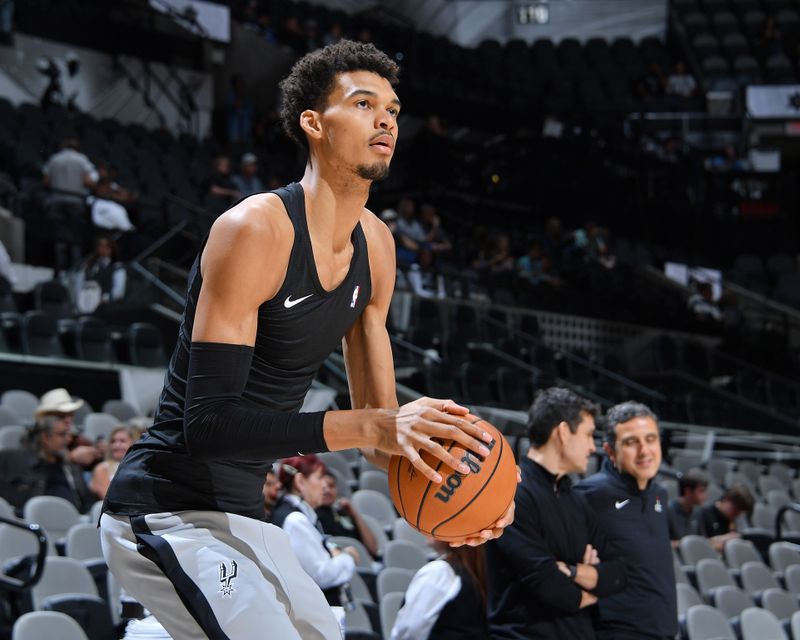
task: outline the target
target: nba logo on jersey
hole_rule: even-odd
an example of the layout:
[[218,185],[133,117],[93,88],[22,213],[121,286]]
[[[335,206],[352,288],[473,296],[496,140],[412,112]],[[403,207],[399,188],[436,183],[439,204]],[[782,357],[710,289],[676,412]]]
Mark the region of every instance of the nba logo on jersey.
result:
[[358,297],[360,289],[360,285],[356,285],[353,292],[352,297],[350,308],[354,308],[356,304]]

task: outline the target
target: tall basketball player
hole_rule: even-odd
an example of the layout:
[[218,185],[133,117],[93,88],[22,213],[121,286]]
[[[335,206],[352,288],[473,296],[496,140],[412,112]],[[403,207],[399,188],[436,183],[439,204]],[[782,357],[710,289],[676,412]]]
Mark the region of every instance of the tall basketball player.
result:
[[[186,307],[153,427],[131,450],[112,480],[101,521],[104,553],[113,574],[129,594],[151,611],[174,638],[310,640],[340,638],[339,627],[321,592],[300,567],[282,530],[263,522],[262,479],[274,459],[298,454],[359,447],[372,462],[385,468],[392,453],[407,456],[421,474],[439,483],[442,477],[419,458],[421,449],[462,472],[469,470],[446,452],[436,439],[451,438],[483,456],[490,436],[461,419],[467,411],[451,401],[423,398],[398,408],[391,350],[385,324],[394,284],[395,251],[390,231],[365,207],[371,182],[386,177],[398,135],[397,65],[371,45],[343,41],[302,57],[282,83],[284,127],[309,153],[303,179],[277,191],[248,197],[218,218],[191,272]],[[339,341],[343,340],[353,411],[297,413],[315,373]],[[477,544],[497,535],[513,520],[513,506],[494,528],[462,543]]]

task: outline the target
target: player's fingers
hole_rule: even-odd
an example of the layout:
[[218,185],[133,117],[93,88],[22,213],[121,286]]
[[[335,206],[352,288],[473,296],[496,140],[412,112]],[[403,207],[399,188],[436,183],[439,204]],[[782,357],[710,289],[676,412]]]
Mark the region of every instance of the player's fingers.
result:
[[429,480],[437,484],[441,484],[442,480],[442,476],[434,469],[422,460],[417,450],[410,446],[405,448],[403,455],[408,458],[413,467]]
[[512,501],[504,514],[490,527],[494,530],[501,530],[513,523],[515,514],[515,503],[512,499]]
[[468,434],[459,427],[454,425],[449,425],[425,420],[424,425],[426,434],[430,437],[445,440],[454,440],[465,448],[482,457],[488,456],[490,452],[485,445]]
[[467,474],[470,470],[466,464],[450,453],[439,443],[429,438],[420,435],[416,437],[418,446],[426,450],[432,455],[440,460],[450,468],[462,474]]
[[466,415],[470,411],[465,407],[459,405],[452,400],[448,399],[442,399],[425,397],[420,400],[426,404],[443,412],[458,415]]
[[476,547],[497,536],[490,530],[484,530],[474,536],[466,537],[461,540],[450,542],[450,547],[469,546]]

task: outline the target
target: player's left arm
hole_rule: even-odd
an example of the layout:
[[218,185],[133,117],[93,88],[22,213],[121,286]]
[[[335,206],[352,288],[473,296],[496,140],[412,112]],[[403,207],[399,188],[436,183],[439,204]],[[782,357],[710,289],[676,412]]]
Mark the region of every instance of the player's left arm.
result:
[[[396,267],[394,239],[388,227],[374,215],[368,212],[362,218],[362,223],[368,242],[370,269],[372,276],[372,296],[363,313],[343,338],[343,349],[351,399],[352,409],[375,408],[398,408],[392,350],[386,323],[395,283]],[[504,528],[514,521],[514,501],[506,512],[490,529],[483,531],[476,536],[451,545],[468,544],[474,546],[501,535]],[[362,449],[362,454],[374,465],[387,471],[390,458],[385,452],[373,449]]]
[[[367,238],[372,290],[371,299],[362,313],[344,337],[342,342],[351,400],[352,409],[379,408],[398,408],[392,350],[386,323],[394,287],[396,270],[394,240],[387,226],[367,211],[362,218],[362,227]],[[371,463],[384,470],[388,470],[389,454],[375,449],[361,449],[363,453]]]

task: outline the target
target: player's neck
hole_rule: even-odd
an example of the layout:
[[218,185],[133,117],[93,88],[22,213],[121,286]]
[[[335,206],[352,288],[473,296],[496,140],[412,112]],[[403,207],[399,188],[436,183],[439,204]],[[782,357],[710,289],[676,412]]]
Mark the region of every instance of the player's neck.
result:
[[309,224],[324,228],[332,239],[334,248],[340,249],[350,242],[351,235],[362,214],[369,195],[370,182],[353,175],[342,175],[342,171],[327,170],[318,163],[314,166],[307,165],[305,173],[300,182],[305,192],[306,210]]

